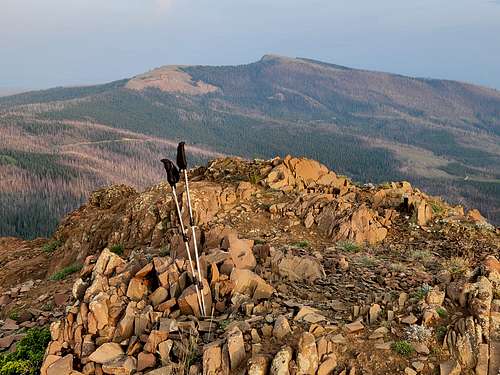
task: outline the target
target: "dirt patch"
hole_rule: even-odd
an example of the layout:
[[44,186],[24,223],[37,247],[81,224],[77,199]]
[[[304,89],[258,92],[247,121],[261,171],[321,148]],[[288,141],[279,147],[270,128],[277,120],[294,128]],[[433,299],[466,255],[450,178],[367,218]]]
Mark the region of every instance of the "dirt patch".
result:
[[217,91],[218,87],[206,83],[201,81],[194,82],[189,74],[179,70],[177,66],[168,66],[155,69],[150,72],[138,76],[134,78],[127,83],[126,88],[140,91],[146,88],[156,88],[166,92],[176,92],[191,95],[201,95]]

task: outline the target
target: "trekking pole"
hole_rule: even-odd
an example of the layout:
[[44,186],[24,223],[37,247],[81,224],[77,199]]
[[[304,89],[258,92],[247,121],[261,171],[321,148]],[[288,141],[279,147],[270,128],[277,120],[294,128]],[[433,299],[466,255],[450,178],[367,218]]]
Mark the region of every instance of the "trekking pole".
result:
[[[184,174],[185,186],[186,193],[187,197],[187,202],[189,214],[190,226],[191,228],[197,267],[199,279],[201,284],[199,288],[203,289],[203,285],[201,279],[201,269],[199,259],[199,254],[197,246],[196,236],[195,231],[196,228],[194,220],[189,187],[187,169],[187,161],[185,151],[185,142],[179,142],[177,150],[177,165],[179,168],[179,172]],[[203,310],[204,316],[207,316],[206,306],[203,290],[201,294],[202,300]]]
[[177,196],[176,188],[175,187],[180,178],[179,172],[173,162],[168,159],[162,159],[161,161],[163,164],[167,174],[167,180],[172,189],[172,193],[176,208],[177,215],[180,225],[181,232],[185,246],[189,261],[192,274],[195,279],[195,287],[197,296],[198,306],[200,310],[200,314],[204,314],[204,311],[200,296],[200,291],[198,285],[197,277],[194,268],[189,246],[189,242],[185,228],[183,223],[182,216]]

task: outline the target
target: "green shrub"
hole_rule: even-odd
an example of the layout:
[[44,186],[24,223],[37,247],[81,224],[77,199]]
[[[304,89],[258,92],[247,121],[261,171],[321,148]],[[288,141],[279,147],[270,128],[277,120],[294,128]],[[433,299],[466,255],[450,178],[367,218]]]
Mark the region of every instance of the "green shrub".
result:
[[436,337],[439,342],[442,342],[444,339],[447,333],[447,327],[445,326],[438,326],[436,330]]
[[15,309],[14,309],[9,312],[9,318],[16,321],[19,319],[19,311]]
[[34,375],[38,373],[42,363],[46,346],[47,346],[50,340],[50,331],[46,328],[33,328],[28,330],[26,336],[17,343],[15,352],[0,354],[0,375]]
[[337,245],[340,249],[346,252],[352,253],[356,253],[360,251],[361,250],[361,246],[353,242],[349,241],[342,241],[337,244]]
[[58,247],[62,245],[62,241],[58,240],[54,240],[54,241],[49,242],[44,245],[43,246],[42,248],[44,252],[49,253],[51,253],[55,251]]
[[445,319],[448,315],[447,311],[443,308],[442,307],[438,307],[436,310],[436,311],[440,318]]
[[299,241],[295,243],[292,244],[293,247],[304,248],[308,248],[310,246],[308,241],[306,240],[302,240],[304,241]]
[[409,356],[414,353],[414,349],[412,346],[409,342],[405,340],[400,340],[402,341],[397,341],[392,344],[392,350],[401,355],[405,356]]
[[120,256],[123,255],[124,251],[124,249],[123,245],[119,244],[115,244],[110,247],[110,251],[115,254]]
[[423,300],[429,292],[431,288],[429,285],[425,284],[423,286],[416,291],[414,292],[413,297],[414,297],[419,300]]
[[254,173],[256,174],[250,174],[249,177],[249,182],[254,185],[256,185],[262,180],[262,176],[259,176],[261,175]]
[[57,272],[52,275],[49,279],[53,281],[63,280],[64,279],[69,275],[79,271],[83,268],[81,264],[74,264],[72,265],[64,268]]

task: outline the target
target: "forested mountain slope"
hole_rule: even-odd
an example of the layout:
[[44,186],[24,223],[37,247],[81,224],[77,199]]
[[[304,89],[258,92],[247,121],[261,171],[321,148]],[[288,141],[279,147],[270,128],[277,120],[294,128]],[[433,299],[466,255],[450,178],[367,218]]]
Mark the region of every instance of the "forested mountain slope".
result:
[[0,172],[4,177],[0,183],[0,216],[7,218],[0,223],[0,235],[44,235],[50,233],[62,213],[76,207],[90,190],[107,183],[126,183],[140,188],[162,178],[161,166],[157,160],[170,152],[175,141],[183,139],[197,148],[193,162],[199,162],[217,153],[240,155],[246,157],[269,157],[291,153],[312,157],[361,182],[406,179],[432,193],[444,195],[450,200],[479,208],[492,222],[500,223],[500,92],[490,89],[458,82],[412,78],[384,73],[357,70],[307,59],[265,56],[259,62],[238,66],[166,66],[133,78],[96,86],[49,89],[0,98],[0,133],[3,140],[0,152]]

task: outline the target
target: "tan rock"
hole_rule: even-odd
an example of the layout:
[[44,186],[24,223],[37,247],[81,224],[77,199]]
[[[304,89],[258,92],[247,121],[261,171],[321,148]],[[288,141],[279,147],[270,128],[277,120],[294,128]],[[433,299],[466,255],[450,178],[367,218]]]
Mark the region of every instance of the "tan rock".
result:
[[450,360],[440,364],[440,375],[460,375],[461,373],[461,367],[459,363],[455,360]]
[[158,344],[158,348],[157,351],[163,364],[167,364],[170,361],[169,356],[173,345],[173,341],[171,340],[167,340]]
[[106,293],[102,292],[95,296],[89,304],[89,310],[92,312],[97,324],[97,329],[100,330],[104,328],[108,323],[109,309],[108,311],[109,297]]
[[327,319],[322,315],[318,313],[320,312],[316,309],[308,306],[303,306],[294,318],[295,321],[298,321],[303,320],[309,323],[318,323],[325,320]]
[[124,353],[120,345],[116,343],[105,343],[100,346],[89,356],[89,360],[101,364],[112,361],[118,358],[124,354]]
[[211,344],[204,349],[203,356],[203,375],[217,375],[221,374],[222,364],[222,351],[220,346],[215,344]]
[[[203,315],[200,308],[195,285],[191,285],[183,291],[177,300],[180,310],[183,315],[193,315],[197,317],[201,317]],[[203,279],[203,289],[200,290],[200,295],[203,295],[207,312],[207,316],[211,310],[212,298],[211,294],[211,290],[208,283],[206,279]]]
[[332,353],[332,354],[327,355],[319,367],[317,373],[317,375],[328,375],[333,373],[333,371],[337,365],[337,360],[336,355]]
[[319,361],[315,339],[315,338],[312,334],[308,332],[304,332],[301,336],[299,340],[298,346],[297,361],[297,375],[304,375],[308,374],[312,375],[316,374],[318,367]]
[[253,356],[249,362],[248,369],[248,375],[267,375],[268,371],[269,363],[269,359],[267,356],[258,354],[254,356]]
[[292,348],[289,346],[281,348],[278,352],[274,357],[272,361],[270,371],[270,375],[290,375],[289,366],[291,359],[292,361],[293,352]]
[[228,334],[227,339],[227,344],[229,353],[230,363],[230,367],[232,371],[238,368],[244,363],[246,356],[244,341],[242,332],[238,327],[234,327]]
[[320,262],[316,258],[304,256],[285,255],[277,261],[278,253],[271,261],[277,263],[276,267],[280,276],[282,277],[286,277],[292,281],[306,281],[312,283],[318,279],[322,278],[325,274]]
[[152,330],[148,337],[147,341],[144,347],[144,350],[151,353],[155,353],[157,348],[160,343],[167,340],[170,332],[166,331],[156,330]]
[[49,375],[69,375],[73,370],[73,355],[69,354],[59,359],[58,359],[47,367],[46,374]]
[[411,325],[416,323],[418,319],[411,313],[407,316],[402,318],[400,322],[406,324]]
[[261,278],[250,270],[240,269],[235,268],[231,273],[230,279],[234,284],[233,293],[238,293],[245,294],[249,296],[254,299],[265,299],[270,297],[273,293],[274,289]]
[[143,371],[144,369],[151,368],[155,367],[156,363],[156,358],[154,354],[150,353],[140,352],[137,358],[137,371]]
[[[136,278],[143,278],[153,271],[153,267],[154,269],[153,263],[147,263],[143,268],[138,271],[135,275]],[[158,273],[161,273],[159,272],[161,271],[157,270]]]
[[127,291],[127,297],[134,301],[140,301],[144,299],[147,295],[148,291],[148,288],[144,279],[140,278],[132,278],[129,284]]
[[280,340],[284,339],[287,336],[292,333],[289,322],[288,321],[285,316],[279,316],[276,320],[274,325],[273,332],[273,336]]
[[163,302],[167,300],[169,293],[167,289],[161,286],[160,285],[149,297],[149,299],[152,305],[155,307],[159,305]]
[[47,371],[48,367],[62,358],[62,356],[49,354],[49,355],[46,356],[41,367],[40,372],[41,375],[47,375]]
[[441,306],[444,302],[445,297],[445,293],[444,291],[440,291],[438,287],[435,287],[428,291],[428,292],[426,296],[426,302],[430,305],[434,305]]
[[73,297],[77,300],[83,300],[85,293],[86,290],[89,285],[80,278],[78,278],[73,285],[72,292]]
[[432,206],[428,205],[426,201],[421,201],[417,203],[417,221],[418,225],[423,226],[427,225],[427,224],[431,219],[432,221],[433,213]]
[[355,322],[348,324],[345,325],[345,327],[348,333],[353,333],[358,332],[364,329],[364,326],[361,321],[355,321]]
[[137,364],[137,360],[133,357],[124,355],[116,358],[110,361],[109,361],[102,365],[102,371],[107,374],[120,375],[129,375],[135,372]]
[[228,251],[231,258],[236,268],[253,270],[256,265],[256,260],[252,250],[254,242],[255,241],[251,240],[239,239],[236,232],[231,232],[226,235],[225,239],[228,243]]
[[369,322],[370,324],[374,324],[379,318],[380,314],[381,314],[382,310],[379,304],[374,304],[370,307],[369,312]]

